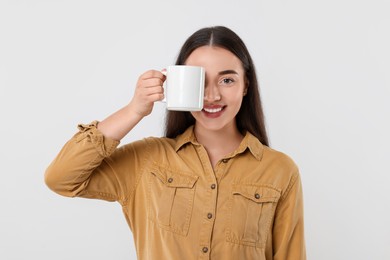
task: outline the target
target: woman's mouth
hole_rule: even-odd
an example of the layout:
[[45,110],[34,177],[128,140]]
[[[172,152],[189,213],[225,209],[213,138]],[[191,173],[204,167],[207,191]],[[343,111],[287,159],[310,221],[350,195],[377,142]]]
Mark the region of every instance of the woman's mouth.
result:
[[208,113],[215,113],[220,112],[223,108],[224,107],[221,107],[217,108],[204,108],[204,110]]
[[223,112],[226,106],[205,106],[202,111],[204,114],[206,116],[210,118],[216,118],[220,116]]

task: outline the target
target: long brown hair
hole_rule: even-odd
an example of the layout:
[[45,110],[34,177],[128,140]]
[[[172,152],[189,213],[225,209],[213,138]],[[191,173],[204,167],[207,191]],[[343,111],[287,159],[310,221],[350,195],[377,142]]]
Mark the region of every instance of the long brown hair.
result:
[[[193,51],[198,48],[204,46],[215,46],[223,48],[231,52],[241,60],[245,73],[245,79],[247,83],[247,94],[243,97],[243,101],[240,109],[236,117],[236,123],[239,131],[243,134],[248,131],[259,139],[262,144],[269,146],[265,125],[264,115],[261,102],[257,78],[254,65],[251,57],[244,43],[238,35],[228,28],[221,26],[203,28],[197,31],[186,40],[180,51],[175,65],[184,65],[186,60]],[[190,112],[174,111],[168,111],[166,118],[165,136],[169,138],[174,138],[178,135],[183,133],[189,126],[195,124],[195,120]]]

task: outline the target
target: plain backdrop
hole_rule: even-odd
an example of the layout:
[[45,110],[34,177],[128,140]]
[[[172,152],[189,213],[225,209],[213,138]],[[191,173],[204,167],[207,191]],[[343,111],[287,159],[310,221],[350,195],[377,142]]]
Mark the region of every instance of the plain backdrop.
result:
[[[319,260],[340,259],[365,260],[390,259],[390,201],[389,197],[390,171],[390,101],[390,3],[386,0],[329,0],[325,1],[301,0],[243,0],[143,1],[63,0],[0,0],[0,222],[0,260],[27,259],[119,259],[136,259],[132,236],[123,216],[119,204],[93,200],[64,198],[50,191],[44,184],[44,171],[63,145],[76,131],[77,124],[103,119],[130,101],[138,75],[149,69],[161,69],[173,63],[184,40],[196,30],[204,26],[225,25],[237,32],[249,48],[259,74],[260,88],[272,147],[290,155],[300,167],[304,191],[305,211],[305,227],[308,259]],[[145,118],[121,144],[148,136],[162,136],[165,111],[164,104],[158,103],[150,116]]]

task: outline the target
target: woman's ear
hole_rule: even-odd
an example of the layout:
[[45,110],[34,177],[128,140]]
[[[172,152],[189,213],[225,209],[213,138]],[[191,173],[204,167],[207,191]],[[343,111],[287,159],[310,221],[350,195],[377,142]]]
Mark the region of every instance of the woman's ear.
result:
[[246,96],[249,86],[249,81],[246,76],[245,77],[244,81],[245,85],[243,93],[243,96]]

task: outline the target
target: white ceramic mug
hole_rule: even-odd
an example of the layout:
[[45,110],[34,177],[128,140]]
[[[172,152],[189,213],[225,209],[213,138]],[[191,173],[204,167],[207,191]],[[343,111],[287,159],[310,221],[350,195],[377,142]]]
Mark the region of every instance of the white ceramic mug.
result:
[[167,110],[186,111],[199,111],[203,109],[204,90],[205,80],[205,71],[203,67],[182,65],[168,66],[166,73],[165,71],[166,79],[164,88],[165,90],[165,101],[167,105]]

